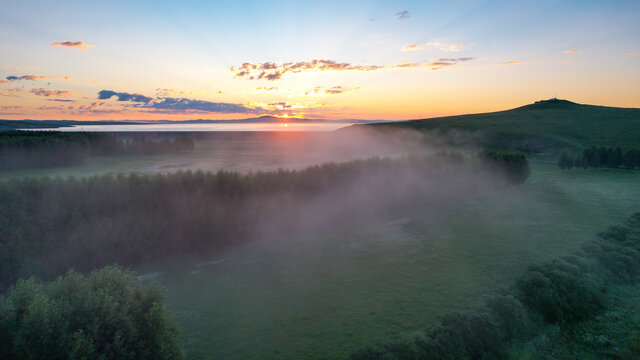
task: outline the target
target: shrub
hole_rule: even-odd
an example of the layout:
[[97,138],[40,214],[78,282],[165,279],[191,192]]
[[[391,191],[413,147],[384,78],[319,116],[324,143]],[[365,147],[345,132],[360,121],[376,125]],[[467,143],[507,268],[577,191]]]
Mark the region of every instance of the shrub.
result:
[[0,356],[5,359],[182,359],[183,355],[176,331],[163,304],[162,294],[157,287],[143,287],[132,274],[115,267],[107,267],[86,277],[72,271],[50,283],[43,283],[33,279],[19,281],[9,292],[6,297],[0,297]]
[[562,260],[556,260],[540,265],[533,265],[529,267],[525,275],[516,282],[516,288],[517,298],[531,311],[540,315],[549,323],[568,322],[583,320],[591,317],[601,310],[603,306],[602,294],[596,282],[581,271],[579,267]]
[[504,358],[503,347],[503,337],[498,326],[488,314],[474,314],[452,313],[445,316],[440,324],[428,329],[424,338],[416,340],[420,351],[420,359],[499,359]]

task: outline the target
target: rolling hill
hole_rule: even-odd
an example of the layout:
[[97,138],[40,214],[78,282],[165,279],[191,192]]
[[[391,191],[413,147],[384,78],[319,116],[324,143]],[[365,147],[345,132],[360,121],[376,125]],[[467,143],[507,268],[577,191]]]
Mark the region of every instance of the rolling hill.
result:
[[549,99],[509,110],[496,112],[443,117],[362,125],[354,125],[354,127],[364,126],[377,129],[398,129],[405,128],[431,132],[448,133],[456,131],[477,133],[483,146],[537,153],[551,152],[555,153],[563,148],[581,149],[590,145],[627,148],[640,147],[640,109],[610,107],[578,104],[567,100]]

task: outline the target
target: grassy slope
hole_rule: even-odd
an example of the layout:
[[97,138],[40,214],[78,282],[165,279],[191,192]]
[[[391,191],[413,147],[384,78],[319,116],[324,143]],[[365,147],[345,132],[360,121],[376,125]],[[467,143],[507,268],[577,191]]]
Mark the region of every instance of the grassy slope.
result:
[[454,130],[478,132],[484,135],[484,144],[489,146],[534,151],[556,151],[562,148],[581,148],[592,145],[603,146],[618,146],[623,148],[636,147],[640,144],[640,109],[630,108],[619,108],[578,104],[564,100],[539,102],[513,109],[499,112],[455,116],[387,123],[360,125],[377,128],[407,128],[425,131],[438,131],[445,132]]

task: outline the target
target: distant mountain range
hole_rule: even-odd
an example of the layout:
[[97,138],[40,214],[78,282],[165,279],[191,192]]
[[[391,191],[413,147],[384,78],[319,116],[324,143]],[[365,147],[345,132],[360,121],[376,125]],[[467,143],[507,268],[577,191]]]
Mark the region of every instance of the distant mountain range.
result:
[[33,120],[29,119],[19,120],[0,120],[0,130],[22,129],[33,128],[55,128],[86,125],[129,125],[152,124],[253,124],[251,123],[259,124],[272,123],[276,124],[283,123],[323,123],[346,124],[364,124],[380,122],[385,120],[368,120],[350,119],[332,120],[318,119],[296,118],[283,118],[269,115],[252,118],[224,120],[216,120],[200,119],[175,121],[171,120],[130,120],[114,121],[110,120],[104,121],[87,121],[65,120]]

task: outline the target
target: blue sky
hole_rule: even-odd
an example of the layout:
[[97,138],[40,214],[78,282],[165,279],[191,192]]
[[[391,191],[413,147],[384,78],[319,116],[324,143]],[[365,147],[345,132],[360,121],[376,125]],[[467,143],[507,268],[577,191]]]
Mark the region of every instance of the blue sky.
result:
[[[351,1],[303,2],[231,1],[65,2],[6,1],[0,13],[0,39],[3,49],[0,60],[0,118],[72,118],[93,119],[118,118],[237,118],[255,114],[267,114],[332,118],[401,119],[503,109],[554,96],[581,102],[615,106],[640,107],[640,94],[636,85],[640,76],[640,1],[460,1],[448,2],[416,1],[394,2]],[[121,98],[97,99],[101,90],[140,95],[153,99],[149,102],[117,101]],[[307,62],[329,59],[342,66],[291,68],[281,64]],[[240,105],[245,113],[220,112],[223,106],[203,103]],[[245,77],[236,70],[245,62],[260,68]],[[276,64],[272,80],[259,77],[260,69]],[[43,79],[6,81],[7,77],[28,75],[47,76]],[[51,46],[68,40],[83,45]],[[170,109],[159,109],[159,103],[180,105]],[[414,51],[402,51],[411,45]]]

